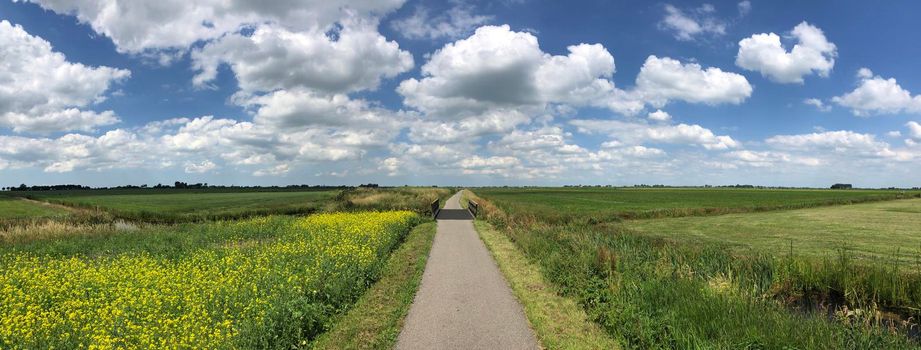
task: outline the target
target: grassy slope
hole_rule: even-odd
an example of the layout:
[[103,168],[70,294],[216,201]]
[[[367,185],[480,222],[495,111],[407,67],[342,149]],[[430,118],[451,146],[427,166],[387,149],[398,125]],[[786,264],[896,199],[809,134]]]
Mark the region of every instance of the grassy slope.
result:
[[[785,190],[751,189],[639,188],[482,188],[475,191],[487,198],[506,211],[527,212],[551,221],[560,217],[564,222],[568,217],[591,218],[606,220],[613,218],[648,218],[715,214],[809,207],[846,202],[894,198],[901,195],[899,191],[885,190]],[[917,197],[919,193],[915,191],[904,195]]]
[[774,212],[739,214],[705,217],[692,217],[629,221],[627,226],[641,233],[657,237],[665,237],[681,241],[704,242],[722,242],[741,247],[750,247],[771,253],[788,253],[791,245],[796,255],[835,256],[838,249],[845,249],[858,258],[879,258],[890,261],[915,264],[921,257],[921,199],[903,200]]
[[407,237],[401,247],[392,253],[383,271],[381,278],[361,297],[352,309],[331,329],[317,340],[313,346],[317,349],[388,349],[393,347],[418,288],[435,234],[437,224],[433,222],[417,226]]
[[539,267],[531,263],[527,259],[504,234],[497,231],[487,222],[476,220],[475,225],[481,238],[489,249],[512,288],[517,299],[522,303],[530,323],[543,346],[550,349],[619,349],[618,344],[592,322],[574,300],[557,295],[557,289],[544,279],[540,272]]

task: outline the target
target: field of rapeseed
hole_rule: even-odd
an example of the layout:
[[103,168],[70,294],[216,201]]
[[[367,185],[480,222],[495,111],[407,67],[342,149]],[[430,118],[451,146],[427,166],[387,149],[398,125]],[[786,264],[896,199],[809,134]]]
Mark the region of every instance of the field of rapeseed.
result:
[[179,254],[169,254],[156,251],[131,250],[108,254],[95,252],[88,254],[38,254],[25,250],[8,250],[0,256],[0,348],[288,348],[309,346],[309,341],[328,328],[332,319],[350,305],[375,279],[387,255],[419,220],[417,215],[408,211],[318,214],[304,218],[274,217],[210,224],[205,230],[235,230],[260,234],[239,234],[234,237],[257,237],[243,240],[216,241]]

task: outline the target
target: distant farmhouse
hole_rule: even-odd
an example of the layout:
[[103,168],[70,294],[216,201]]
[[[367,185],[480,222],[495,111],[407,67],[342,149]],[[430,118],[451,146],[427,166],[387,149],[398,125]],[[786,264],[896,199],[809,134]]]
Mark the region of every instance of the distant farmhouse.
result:
[[850,184],[847,184],[837,183],[833,185],[832,184],[831,189],[851,189],[854,187]]

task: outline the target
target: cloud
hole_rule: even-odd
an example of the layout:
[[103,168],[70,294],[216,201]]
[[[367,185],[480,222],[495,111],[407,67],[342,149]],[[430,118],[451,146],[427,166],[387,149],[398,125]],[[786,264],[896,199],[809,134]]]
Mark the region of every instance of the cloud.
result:
[[205,160],[200,163],[187,162],[184,170],[187,173],[197,173],[199,174],[208,172],[213,170],[217,168],[217,165],[209,160]]
[[[659,23],[659,28],[663,30],[671,32],[676,39],[683,41],[691,41],[702,35],[707,35],[720,36],[725,34],[727,25],[724,21],[712,16],[715,11],[712,5],[705,4],[698,8],[686,12],[672,5],[668,4],[664,6],[665,12],[665,16]],[[740,13],[743,7],[740,5]]]
[[909,121],[906,125],[909,131],[909,136],[914,139],[917,140],[921,141],[921,125],[917,122],[913,121]]
[[868,68],[862,68],[857,72],[860,83],[856,89],[843,95],[832,98],[832,101],[841,106],[850,108],[853,114],[859,116],[868,116],[878,114],[890,114],[907,113],[914,114],[921,113],[921,95],[914,95],[900,86],[894,78],[885,79],[872,73]]
[[391,21],[390,26],[401,35],[409,39],[427,39],[431,40],[444,39],[455,39],[469,34],[475,28],[493,20],[493,16],[473,14],[471,7],[461,4],[456,4],[448,10],[438,15],[432,15],[429,9],[421,6],[417,7],[412,15],[404,18]]
[[751,12],[752,6],[750,1],[749,0],[745,0],[738,3],[737,6],[740,18],[741,17],[743,17],[747,15]]
[[289,164],[278,164],[278,165],[268,168],[263,169],[259,169],[253,172],[253,176],[282,176],[286,174],[291,170]]
[[804,100],[803,99],[803,103],[807,105],[810,105],[814,107],[818,110],[822,112],[827,112],[831,111],[832,107],[829,105],[825,104],[822,100],[815,98],[808,98]]
[[743,76],[712,67],[704,68],[695,63],[685,63],[666,57],[648,56],[636,80],[635,88],[628,90],[616,89],[613,79],[615,68],[614,57],[600,44],[581,44],[568,46],[569,55],[549,55],[540,49],[537,38],[531,33],[511,31],[509,26],[480,26],[472,36],[446,45],[434,53],[422,67],[423,77],[404,80],[397,89],[404,98],[404,104],[434,118],[465,118],[492,109],[518,109],[529,115],[546,112],[548,105],[556,104],[571,107],[601,107],[624,115],[634,115],[644,110],[646,103],[659,108],[673,100],[707,104],[740,103],[749,97],[753,89]]
[[508,25],[498,26],[486,26],[478,28],[472,36],[446,45],[434,53],[422,68],[423,78],[403,80],[397,91],[404,96],[404,103],[431,116],[454,117],[481,113],[486,110],[498,108],[530,108],[542,110],[547,103],[560,103],[581,106],[590,105],[615,109],[637,107],[618,99],[623,92],[615,89],[611,78],[615,70],[614,58],[601,44],[581,44],[568,47],[569,54],[564,56],[544,53],[539,47],[537,38],[532,33],[511,31]]
[[703,69],[699,64],[693,63],[683,64],[677,60],[665,57],[661,58],[652,55],[647,58],[636,80],[636,91],[647,101],[655,107],[662,107],[671,100],[680,100],[692,103],[701,103],[713,105],[722,103],[739,104],[748,98],[751,94],[753,89],[744,76],[735,73],[725,72],[718,68],[710,67]]
[[638,145],[647,143],[660,144],[674,144],[700,146],[708,150],[722,150],[739,147],[741,145],[729,136],[716,135],[709,129],[696,125],[681,124],[673,125],[650,125],[646,124],[613,120],[595,120],[577,119],[569,123],[577,127],[580,132],[590,134],[600,133],[607,134],[616,141],[615,145],[625,144],[630,145]]
[[671,120],[671,116],[668,113],[661,110],[657,110],[648,114],[648,119],[659,122],[667,122]]
[[814,157],[793,155],[785,152],[739,150],[726,153],[726,157],[736,161],[736,165],[745,165],[755,167],[772,167],[784,164],[788,164],[803,165],[813,167],[824,164],[822,160]]
[[203,86],[216,78],[218,67],[223,63],[228,64],[235,75],[242,91],[269,91],[302,87],[330,93],[344,93],[377,88],[382,78],[391,78],[414,67],[412,56],[409,52],[401,50],[396,42],[387,40],[376,31],[374,23],[364,23],[358,20],[346,22],[334,37],[324,31],[293,32],[282,28],[266,25],[260,26],[250,35],[232,34],[210,43],[192,53],[194,69],[198,72],[192,81],[198,86]]
[[10,127],[16,132],[45,133],[74,130],[91,131],[100,126],[115,124],[119,120],[112,111],[98,112],[80,110],[106,98],[105,94],[112,85],[129,77],[130,71],[106,67],[89,67],[82,64],[69,62],[63,54],[53,51],[50,43],[38,37],[28,34],[22,27],[3,20],[0,24],[0,127]]
[[474,141],[482,136],[506,133],[514,130],[517,126],[530,123],[532,118],[520,111],[513,109],[492,109],[481,114],[467,117],[453,121],[445,121],[439,120],[433,121],[421,119],[411,122],[409,126],[409,139],[418,143],[453,143],[467,141]]
[[739,42],[739,49],[736,59],[736,65],[747,70],[758,71],[764,76],[776,82],[783,83],[803,83],[805,75],[815,73],[822,77],[827,77],[834,66],[837,50],[835,45],[827,40],[822,30],[804,21],[792,29],[791,35],[799,42],[788,53],[783,46],[778,35],[774,33],[768,33],[756,34]]
[[846,130],[840,130],[796,135],[779,135],[768,138],[764,141],[768,146],[778,149],[797,152],[814,157],[827,159],[831,162],[840,162],[845,160],[877,162],[882,161],[909,161],[921,156],[921,150],[905,148],[900,149],[894,148],[886,142],[877,140],[875,135],[859,133]]
[[82,23],[90,25],[94,31],[111,39],[119,52],[138,54],[174,49],[184,50],[197,42],[218,38],[227,33],[235,32],[244,26],[273,23],[293,31],[325,31],[343,18],[352,16],[365,17],[381,16],[402,6],[404,0],[284,0],[274,1],[236,0],[232,1],[212,0],[187,1],[173,0],[152,1],[142,0],[123,0],[119,1],[101,0],[13,0],[35,2],[43,8],[60,14],[73,15]]
[[292,89],[290,90],[279,90],[266,94],[253,96],[244,94],[237,94],[233,100],[237,104],[254,110],[254,122],[279,128],[334,127],[376,128],[389,129],[396,127],[397,118],[394,113],[384,109],[375,107],[363,100],[350,99],[346,94],[325,95],[302,89]]

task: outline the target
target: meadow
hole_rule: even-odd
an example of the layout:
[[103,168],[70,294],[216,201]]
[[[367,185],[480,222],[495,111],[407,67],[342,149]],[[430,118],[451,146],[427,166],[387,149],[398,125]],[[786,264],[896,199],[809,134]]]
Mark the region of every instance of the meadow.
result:
[[68,211],[60,208],[48,205],[43,205],[39,203],[24,200],[14,197],[4,196],[0,195],[0,221],[7,221],[40,218],[60,217],[68,215]]
[[478,194],[488,198],[502,209],[532,216],[546,222],[560,222],[575,220],[609,221],[624,219],[674,217],[712,215],[801,208],[913,197],[921,197],[920,191],[883,190],[769,189],[722,188],[615,188],[589,187],[585,188],[479,188],[473,190]]
[[[447,198],[452,190],[433,188],[315,190],[311,191],[141,190],[137,189],[3,193],[0,204],[26,208],[0,226],[0,348],[350,348],[392,343],[417,286],[434,233],[434,224],[425,224],[432,200]],[[30,202],[10,195],[29,195]],[[358,333],[361,338],[343,336]],[[363,322],[370,316],[376,322]]]
[[[582,209],[593,203],[613,203],[614,208],[640,208],[649,212],[648,204],[621,203],[625,192],[638,197],[650,189],[562,189],[547,192],[543,189],[486,189],[467,195],[480,203],[481,218],[505,233],[562,295],[575,300],[596,323],[625,348],[787,348],[818,349],[919,348],[919,343],[908,336],[921,311],[921,272],[916,264],[867,263],[823,240],[802,254],[790,248],[788,236],[776,237],[777,244],[786,244],[786,249],[778,249],[774,244],[752,243],[732,226],[758,227],[758,218],[744,225],[746,216],[772,217],[763,226],[783,222],[800,230],[784,234],[808,241],[823,234],[812,230],[820,225],[807,218],[784,220],[792,213],[837,209],[860,211],[868,224],[876,214],[856,205],[828,206],[833,204],[872,201],[900,197],[886,191],[787,191],[719,189],[715,190],[651,189],[652,197],[680,192],[681,200],[664,201],[663,207],[695,203],[691,193],[702,196],[698,203],[726,208],[717,212],[691,208],[673,213],[711,216],[672,218],[641,214],[642,220],[624,220],[624,215]],[[890,213],[912,212],[914,200],[863,204]],[[864,242],[872,242],[876,233],[860,227],[860,221],[845,220],[849,213],[825,220],[843,225],[853,224],[852,232],[863,232]],[[683,229],[699,229],[705,239],[680,235]],[[709,222],[729,219],[719,231],[707,231]],[[546,208],[558,208],[559,215],[544,217]],[[603,191],[616,199],[598,199]],[[908,228],[903,237],[918,236]],[[821,208],[797,210],[784,209],[821,206]],[[786,204],[777,198],[795,198]],[[719,232],[730,234],[725,240]]]
[[88,191],[56,191],[17,193],[38,200],[86,210],[103,211],[120,219],[146,222],[165,223],[242,218],[261,215],[280,215],[305,214],[319,211],[326,202],[334,197],[339,191],[322,190],[304,191],[245,192],[194,192],[172,191],[168,193],[151,190],[116,191],[98,190]]
[[753,248],[761,251],[787,253],[792,249],[795,255],[836,258],[841,250],[857,260],[872,264],[899,263],[914,266],[921,272],[921,199],[900,200],[784,211],[700,217],[667,218],[655,220],[635,220],[627,222],[627,228],[645,235],[695,243],[724,243],[742,251]]

